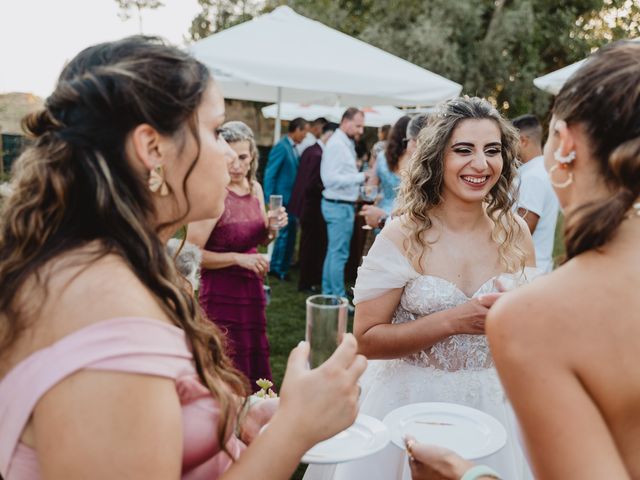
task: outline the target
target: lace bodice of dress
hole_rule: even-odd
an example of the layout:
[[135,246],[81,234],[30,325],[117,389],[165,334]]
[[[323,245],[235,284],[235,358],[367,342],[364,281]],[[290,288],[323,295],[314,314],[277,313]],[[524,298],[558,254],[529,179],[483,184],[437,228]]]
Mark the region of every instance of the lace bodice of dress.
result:
[[264,218],[259,200],[252,194],[240,195],[229,189],[225,202],[225,210],[212,232],[205,246],[206,250],[217,252],[232,252],[255,253],[257,245],[264,240],[266,233]]
[[[422,366],[428,366],[445,371],[472,370],[493,367],[493,362],[485,335],[471,335],[463,334],[449,337],[427,349],[404,358],[405,361]],[[420,317],[455,307],[470,300],[457,286],[449,281],[439,277],[428,275],[421,275],[406,284],[400,303],[393,316],[392,323],[405,323]],[[471,298],[494,291],[493,278],[485,282]]]

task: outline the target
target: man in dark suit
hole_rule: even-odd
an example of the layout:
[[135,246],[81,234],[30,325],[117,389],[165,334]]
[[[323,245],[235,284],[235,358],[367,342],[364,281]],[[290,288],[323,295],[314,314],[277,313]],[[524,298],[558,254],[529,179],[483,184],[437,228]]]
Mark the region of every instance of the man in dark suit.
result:
[[[299,159],[295,146],[303,140],[308,130],[308,121],[298,117],[289,123],[288,132],[280,141],[273,146],[269,154],[268,160],[264,175],[263,184],[266,204],[268,205],[270,195],[283,195],[283,204],[287,210],[298,169]],[[287,226],[280,231],[276,240],[270,263],[270,275],[286,281],[295,247],[297,224],[297,218],[293,215],[289,215]]]
[[301,229],[301,236],[299,252],[300,274],[298,286],[299,291],[310,293],[319,293],[321,288],[323,264],[327,246],[327,239],[326,224],[321,211],[322,192],[324,188],[320,174],[320,168],[323,150],[327,142],[338,126],[334,123],[329,123],[324,126],[320,137],[315,144],[305,149],[302,155],[288,210],[292,214],[299,218]]

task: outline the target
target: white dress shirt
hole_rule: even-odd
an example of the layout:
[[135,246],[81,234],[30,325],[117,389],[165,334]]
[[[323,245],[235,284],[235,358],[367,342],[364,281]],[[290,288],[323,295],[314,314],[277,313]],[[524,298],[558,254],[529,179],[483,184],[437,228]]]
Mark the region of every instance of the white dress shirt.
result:
[[318,139],[311,132],[307,132],[304,138],[300,143],[295,146],[296,151],[298,152],[298,156],[301,156],[305,149],[315,144],[316,143]]
[[339,127],[328,141],[323,152],[320,171],[322,180],[325,187],[323,193],[323,197],[330,199],[355,202],[359,195],[359,186],[364,183],[365,179],[364,173],[358,171],[356,164],[356,152],[354,143]]
[[536,258],[536,266],[545,273],[551,271],[553,267],[552,253],[554,244],[555,232],[559,209],[559,203],[551,184],[544,166],[544,159],[541,155],[523,164],[519,169],[519,190],[518,207],[534,213],[540,217],[532,236],[535,248]]

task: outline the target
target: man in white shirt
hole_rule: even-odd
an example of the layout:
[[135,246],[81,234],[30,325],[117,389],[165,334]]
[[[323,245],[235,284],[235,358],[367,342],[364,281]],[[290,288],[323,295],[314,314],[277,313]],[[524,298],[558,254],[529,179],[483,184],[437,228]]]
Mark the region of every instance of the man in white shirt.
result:
[[369,172],[358,172],[356,164],[355,140],[364,133],[364,113],[356,108],[347,108],[344,113],[339,127],[329,140],[323,152],[320,171],[324,187],[321,205],[322,214],[327,224],[328,244],[327,253],[323,264],[322,287],[323,294],[345,296],[344,273],[345,264],[349,256],[349,249],[354,226],[355,203],[359,195],[359,186],[367,180]]
[[522,165],[519,169],[519,185],[518,212],[526,222],[532,234],[535,248],[537,267],[544,272],[550,272],[553,268],[553,261],[552,257],[557,219],[559,210],[559,203],[551,184],[544,166],[544,160],[542,152],[542,128],[537,118],[533,115],[526,114],[511,121],[520,133],[519,155]]

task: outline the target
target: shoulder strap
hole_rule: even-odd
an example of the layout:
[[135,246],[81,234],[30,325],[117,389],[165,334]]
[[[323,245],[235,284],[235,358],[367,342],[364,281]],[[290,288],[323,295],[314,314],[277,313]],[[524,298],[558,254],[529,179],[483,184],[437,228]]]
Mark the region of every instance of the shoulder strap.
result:
[[174,379],[194,372],[191,353],[187,346],[183,331],[177,327],[147,318],[127,317],[101,321],[78,330],[49,346],[34,353],[14,367],[0,382],[0,474],[6,476],[13,453],[28,420],[39,399],[51,388],[66,377],[84,369],[125,372],[160,376]]

